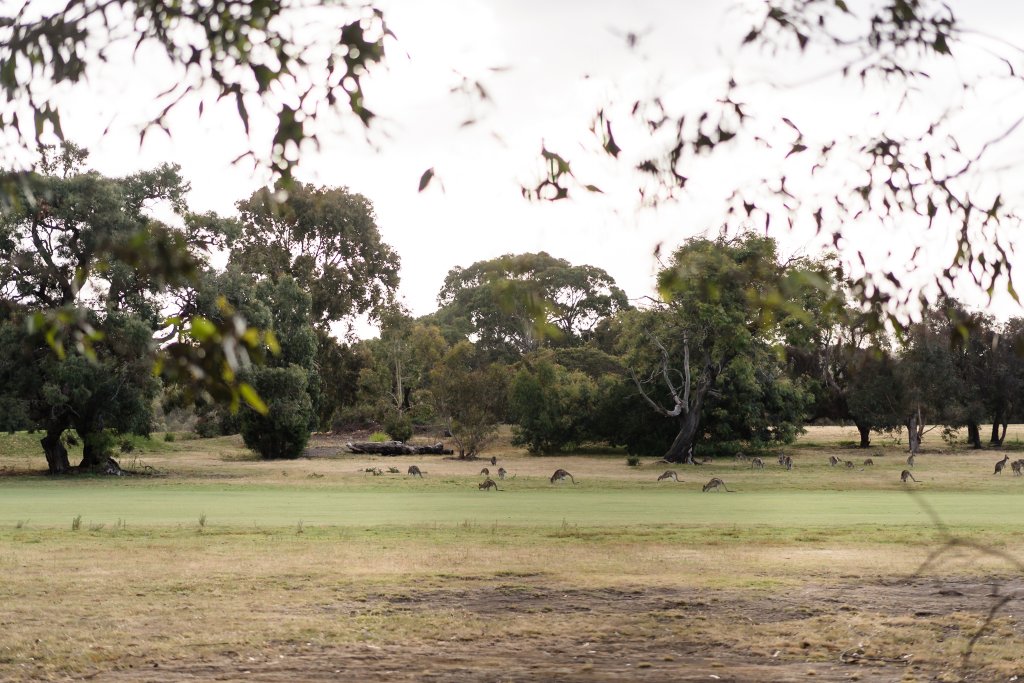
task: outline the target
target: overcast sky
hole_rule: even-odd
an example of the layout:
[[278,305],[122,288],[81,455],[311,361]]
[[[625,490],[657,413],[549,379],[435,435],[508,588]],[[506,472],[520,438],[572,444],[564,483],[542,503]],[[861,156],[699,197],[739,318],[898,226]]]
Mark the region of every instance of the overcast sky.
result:
[[[723,3],[697,0],[631,2],[587,0],[552,2],[514,0],[446,0],[442,2],[380,2],[397,42],[390,45],[387,66],[367,83],[368,106],[381,115],[368,144],[349,116],[323,128],[321,150],[304,150],[297,176],[305,182],[350,188],[373,201],[383,237],[402,257],[400,298],[416,315],[433,311],[442,281],[449,268],[502,254],[542,250],[575,263],[604,267],[633,298],[652,294],[656,244],[672,247],[698,233],[716,234],[721,221],[715,199],[752,169],[737,156],[705,167],[682,202],[655,210],[639,208],[634,180],[584,154],[576,173],[600,179],[605,193],[557,203],[530,203],[520,197],[520,184],[538,181],[540,144],[573,156],[595,143],[586,131],[595,109],[610,101],[624,102],[659,88],[681,100],[714,98],[734,62],[734,47],[743,32],[742,12]],[[266,172],[230,162],[247,147],[233,108],[209,108],[201,120],[188,105],[173,114],[171,139],[153,133],[139,151],[137,127],[151,116],[154,96],[165,87],[160,60],[143,52],[132,65],[126,57],[94,71],[87,86],[69,93],[63,123],[68,137],[90,148],[94,168],[115,176],[167,161],[178,162],[192,185],[192,208],[232,214],[235,203],[268,182]],[[974,25],[1009,38],[1020,34],[1022,3],[991,1],[963,7]],[[822,106],[820,120],[856,116],[866,104],[858,95],[825,86],[808,100],[811,107]],[[492,99],[487,103],[451,94],[461,75],[484,82]],[[783,252],[817,251],[819,241],[808,234],[782,235]],[[440,181],[421,194],[416,191],[421,173],[433,166]],[[628,31],[642,36],[636,51],[625,47]],[[1001,103],[1016,113],[1021,102]],[[461,126],[470,117],[479,123]]]

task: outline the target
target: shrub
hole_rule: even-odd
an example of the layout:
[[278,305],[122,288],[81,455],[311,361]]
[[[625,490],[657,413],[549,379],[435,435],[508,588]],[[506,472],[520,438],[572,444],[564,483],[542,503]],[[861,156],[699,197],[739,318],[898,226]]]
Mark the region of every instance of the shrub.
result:
[[370,442],[379,443],[387,441],[390,439],[389,435],[385,432],[380,431],[376,431],[369,436],[368,439]]
[[413,431],[412,421],[405,415],[400,413],[396,413],[388,418],[383,425],[384,429],[393,440],[404,442],[411,438]]
[[530,368],[522,368],[512,380],[509,393],[509,408],[514,422],[512,444],[525,445],[531,453],[555,452],[573,448],[590,438],[590,424],[597,402],[597,384],[581,372],[568,370],[542,357]]
[[175,434],[171,432],[168,432],[164,434],[164,441],[169,443],[175,441]]
[[635,467],[640,465],[640,457],[635,455],[629,455],[626,460],[626,464],[631,467]]
[[294,459],[301,455],[310,436],[309,426],[313,408],[307,389],[308,374],[306,370],[296,365],[283,368],[259,368],[252,371],[249,379],[269,409],[265,416],[247,407],[240,412],[240,422],[241,432],[245,445],[266,459],[283,458]]

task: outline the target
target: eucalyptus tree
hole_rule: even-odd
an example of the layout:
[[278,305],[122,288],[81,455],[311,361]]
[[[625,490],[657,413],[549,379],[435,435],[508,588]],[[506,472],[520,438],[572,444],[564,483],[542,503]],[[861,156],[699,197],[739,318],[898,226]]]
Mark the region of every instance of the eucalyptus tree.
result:
[[574,265],[543,252],[513,255],[507,254],[493,259],[477,262],[466,268],[457,267],[449,271],[438,297],[440,308],[437,317],[450,327],[463,330],[476,337],[483,349],[507,358],[514,358],[549,345],[576,345],[589,338],[601,321],[629,306],[625,295],[605,270],[587,265]]
[[311,322],[322,329],[358,314],[379,314],[381,309],[391,303],[398,285],[400,261],[393,249],[382,240],[372,204],[366,197],[343,188],[325,188],[295,182],[260,190],[238,205],[241,224],[240,235],[232,243],[230,262],[233,267],[259,278],[292,278],[311,295]]
[[[675,463],[692,459],[694,445],[699,441],[709,399],[722,390],[726,379],[738,391],[737,383],[750,386],[776,384],[783,393],[769,400],[778,401],[787,393],[801,407],[805,400],[798,387],[780,385],[782,376],[763,366],[755,372],[754,366],[773,357],[772,347],[781,344],[782,323],[801,318],[810,323],[810,317],[799,305],[798,293],[806,286],[807,272],[797,267],[780,264],[774,240],[749,234],[733,239],[692,239],[676,250],[657,277],[663,303],[645,316],[633,316],[631,332],[625,335],[627,362],[640,398],[658,414],[676,424],[676,434],[664,457]],[[782,440],[793,437],[793,430],[766,427],[756,429],[753,435]],[[771,308],[763,305],[763,296],[768,291],[783,292]],[[794,414],[784,410],[783,421],[793,422],[803,409],[799,406]],[[733,396],[728,398],[742,402],[745,396]]]

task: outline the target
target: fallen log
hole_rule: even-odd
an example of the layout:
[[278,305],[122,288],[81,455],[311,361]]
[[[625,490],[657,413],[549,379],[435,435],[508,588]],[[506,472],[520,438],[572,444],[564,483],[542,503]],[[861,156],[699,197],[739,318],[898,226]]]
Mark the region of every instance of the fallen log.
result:
[[397,441],[386,441],[384,442],[347,442],[346,446],[350,452],[357,454],[371,454],[391,456],[398,455],[427,454],[450,455],[454,451],[444,448],[442,441],[432,445],[416,446]]

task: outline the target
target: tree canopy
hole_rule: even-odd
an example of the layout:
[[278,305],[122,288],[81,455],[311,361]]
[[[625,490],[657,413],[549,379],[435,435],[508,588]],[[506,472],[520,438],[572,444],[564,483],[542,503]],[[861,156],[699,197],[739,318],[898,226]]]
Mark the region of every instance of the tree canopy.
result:
[[486,350],[514,357],[537,349],[546,343],[573,345],[586,340],[601,320],[628,306],[626,297],[610,275],[602,269],[587,265],[572,265],[568,261],[540,253],[509,254],[493,259],[477,262],[466,268],[456,267],[449,272],[437,299],[442,308],[436,316],[446,324],[474,335]]
[[232,246],[231,262],[234,267],[253,276],[277,279],[283,276],[294,278],[312,297],[311,319],[320,327],[358,314],[373,312],[392,301],[399,279],[400,258],[382,239],[375,221],[373,206],[366,197],[343,188],[325,188],[295,182],[286,187],[262,189],[238,204],[242,229]]

